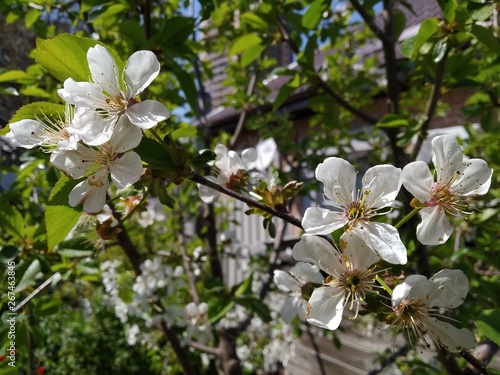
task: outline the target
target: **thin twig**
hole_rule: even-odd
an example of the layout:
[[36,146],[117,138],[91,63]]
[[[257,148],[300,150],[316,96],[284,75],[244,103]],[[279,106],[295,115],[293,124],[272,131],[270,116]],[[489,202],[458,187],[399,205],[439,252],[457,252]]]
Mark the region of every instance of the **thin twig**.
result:
[[[234,147],[240,135],[243,130],[246,119],[248,112],[247,108],[245,108],[240,112],[237,124],[229,145],[230,150]],[[246,92],[246,96],[249,97],[253,94],[257,80],[258,73],[258,69],[256,67],[251,75],[249,83]]]
[[367,375],[377,375],[381,373],[385,368],[392,364],[400,357],[406,355],[408,351],[409,351],[411,346],[407,344],[395,351],[384,359],[379,367],[370,371],[369,371]]
[[[356,116],[370,124],[374,125],[379,121],[375,118],[350,104],[347,100],[343,99],[340,95],[329,86],[316,71],[312,72],[306,71],[308,69],[303,69],[303,74],[307,75],[313,83],[315,83],[324,90],[327,95],[328,95],[344,108]],[[299,54],[299,48],[291,38],[288,30],[285,24],[278,15],[277,20],[278,28],[282,36],[283,41],[287,43],[295,54]]]
[[190,347],[197,350],[207,354],[213,355],[217,357],[221,355],[219,348],[214,347],[205,345],[198,342],[192,341],[190,341],[186,344]]
[[364,21],[368,26],[375,36],[379,38],[382,43],[386,44],[391,43],[389,39],[382,29],[378,27],[374,21],[374,17],[371,16],[365,9],[363,5],[357,0],[349,0],[354,8],[359,14]]
[[256,201],[251,198],[238,193],[232,190],[230,190],[218,184],[207,179],[199,174],[195,173],[191,178],[192,182],[198,183],[213,189],[227,195],[232,197],[245,203],[251,207],[257,208],[263,211],[271,214],[297,227],[302,229],[302,225],[300,220],[286,212],[280,211],[268,206],[262,204]]
[[[476,357],[469,353],[465,350],[463,350],[459,353],[462,358],[463,358],[472,366],[480,372],[478,373],[485,375],[489,375],[485,364],[477,359]],[[471,372],[466,370],[466,374],[467,373]],[[486,362],[488,363],[491,358]],[[498,350],[498,345],[497,348]]]
[[411,157],[412,161],[416,159],[421,148],[423,143],[427,136],[427,131],[430,125],[436,110],[437,105],[441,96],[441,91],[444,79],[445,74],[445,70],[447,59],[447,55],[446,53],[441,61],[437,66],[435,81],[431,91],[430,96],[427,103],[425,113],[425,120],[420,130],[419,135],[413,150]]

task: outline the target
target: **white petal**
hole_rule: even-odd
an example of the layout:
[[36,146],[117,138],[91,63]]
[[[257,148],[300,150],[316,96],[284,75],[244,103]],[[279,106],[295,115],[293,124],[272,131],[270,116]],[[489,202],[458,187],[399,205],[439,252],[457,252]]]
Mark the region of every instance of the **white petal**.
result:
[[64,83],[63,88],[57,91],[60,97],[67,102],[73,105],[92,109],[104,107],[106,96],[102,92],[99,86],[92,83],[84,82],[76,82],[71,78],[67,78]]
[[429,318],[424,320],[425,325],[431,338],[449,351],[454,353],[462,351],[464,349],[470,349],[475,345],[475,341],[471,331],[464,329],[460,329],[448,323],[439,320],[435,318]]
[[30,149],[41,144],[44,141],[42,136],[44,133],[43,125],[38,121],[26,119],[13,123],[9,125],[10,130],[5,136],[12,141],[15,145],[28,149]]
[[310,309],[307,321],[312,324],[327,329],[334,330],[338,328],[342,319],[345,295],[345,291],[330,287],[321,287],[314,290],[309,301],[309,305]]
[[87,58],[89,65],[89,67],[94,83],[100,86],[101,89],[106,92],[112,97],[116,97],[120,94],[120,89],[118,77],[118,69],[115,60],[106,48],[98,44],[94,47],[88,49]]
[[86,179],[75,186],[69,195],[69,205],[74,207],[83,202],[83,208],[85,212],[92,213],[97,213],[101,211],[105,205],[107,188],[108,188],[108,184],[107,180],[103,186],[99,187],[92,187],[88,184]]
[[354,167],[347,161],[343,159],[335,157],[329,157],[324,162],[319,164],[315,171],[316,179],[323,183],[325,195],[333,202],[337,203],[341,206],[346,204],[352,202],[356,181],[356,173]]
[[453,228],[450,223],[443,210],[439,205],[431,208],[425,208],[420,211],[422,218],[422,222],[417,227],[417,238],[423,245],[438,245],[447,241],[453,231]]
[[371,207],[380,208],[392,205],[401,187],[402,181],[402,170],[390,165],[380,165],[368,169],[363,178],[363,185],[362,192],[366,194],[366,204]]
[[372,265],[377,262],[380,258],[375,251],[369,247],[361,235],[362,229],[356,229],[345,232],[339,240],[344,243],[346,247],[343,251],[344,255],[348,258],[354,269],[365,271]]
[[245,170],[245,167],[241,159],[241,158],[237,152],[233,150],[229,150],[228,152],[229,164],[229,173],[227,174],[232,174],[237,172],[239,170]]
[[255,148],[247,148],[242,152],[241,156],[241,160],[244,167],[244,169],[248,170],[253,168],[258,158],[257,152]]
[[227,175],[231,174],[230,169],[230,163],[229,152],[225,145],[219,144],[217,144],[214,150],[214,151],[216,155],[215,166],[222,172]]
[[[214,202],[217,197],[219,196],[219,192],[218,191],[201,184],[197,184],[197,185],[199,189],[199,193],[200,199],[204,202],[209,204]],[[219,182],[215,177],[211,176],[206,176],[207,179],[218,184]]]
[[112,120],[105,120],[96,112],[92,110],[88,110],[78,118],[78,133],[82,141],[89,146],[97,146],[105,143],[110,140],[114,130],[115,123],[116,118],[112,118]]
[[50,159],[53,164],[67,175],[73,179],[77,179],[83,177],[89,169],[93,167],[95,164],[94,160],[98,157],[99,153],[94,150],[78,144],[77,150],[64,150],[52,153]]
[[274,273],[274,279],[273,277],[274,282],[279,289],[285,292],[301,292],[301,286],[297,280],[287,272],[279,270],[275,270]]
[[[281,310],[281,317],[285,323],[289,324],[298,313],[299,312],[297,304],[294,297],[288,297],[285,301],[285,302]],[[302,313],[303,319],[304,321],[305,319],[305,308],[304,308]],[[304,305],[305,303],[307,301],[304,301]]]
[[446,184],[462,166],[463,158],[463,154],[459,144],[455,136],[453,135],[445,135],[436,137],[432,141],[432,146],[434,153],[432,160],[437,172],[438,179],[437,182],[441,185]]
[[300,280],[304,282],[308,282],[320,284],[323,282],[323,277],[321,274],[317,265],[304,262],[299,262],[289,270],[290,274]]
[[160,69],[160,65],[154,53],[150,51],[142,50],[143,51],[138,51],[131,55],[128,60],[124,69],[126,82],[131,90],[129,94],[132,98],[139,94],[158,76]]
[[132,125],[126,118],[121,118],[116,126],[110,141],[113,146],[114,153],[119,153],[131,150],[138,146],[140,144],[142,137],[142,130],[136,126]]
[[422,203],[423,203],[432,198],[432,192],[431,190],[434,183],[434,179],[427,164],[422,161],[416,161],[405,166],[402,173],[403,180],[403,184],[410,193]]
[[[366,243],[370,246],[371,244],[372,249],[378,253],[382,259],[392,264],[406,264],[407,260],[407,250],[400,238],[398,230],[391,225],[383,223],[371,222],[371,223],[363,225],[363,230],[360,231],[361,235],[365,238]],[[368,235],[366,237],[365,231]]]
[[454,308],[462,304],[469,290],[469,285],[467,277],[461,270],[457,270],[443,269],[429,279],[430,287],[430,291],[427,298],[429,306],[433,306],[447,308],[447,309]]
[[110,165],[110,172],[112,179],[118,188],[123,188],[128,186],[138,181],[143,171],[142,161],[137,153],[131,151],[124,154],[120,157],[114,160]]
[[[426,277],[421,275],[409,275],[402,284],[397,285],[393,290],[392,297],[392,306],[396,306],[400,303],[405,299],[418,298],[424,296],[427,292],[428,289],[427,282],[428,281]],[[420,288],[422,285],[427,288],[425,292],[422,292]]]
[[489,168],[487,162],[481,159],[471,159],[463,163],[464,167],[460,176],[452,185],[450,190],[452,194],[461,196],[484,195],[489,190],[493,169]]
[[143,129],[149,129],[155,126],[159,122],[167,119],[170,117],[170,113],[166,107],[161,103],[155,100],[146,100],[127,107],[126,114],[131,123]]
[[302,220],[302,225],[307,234],[311,234],[324,235],[329,234],[338,229],[344,226],[348,221],[348,220],[345,216],[338,212],[331,211],[327,209],[316,207],[311,207],[306,209],[306,211]]
[[331,275],[336,271],[340,272],[346,268],[339,260],[339,254],[328,241],[320,237],[312,235],[303,235],[301,239],[293,248],[293,256],[296,260],[309,262],[318,266],[327,273]]

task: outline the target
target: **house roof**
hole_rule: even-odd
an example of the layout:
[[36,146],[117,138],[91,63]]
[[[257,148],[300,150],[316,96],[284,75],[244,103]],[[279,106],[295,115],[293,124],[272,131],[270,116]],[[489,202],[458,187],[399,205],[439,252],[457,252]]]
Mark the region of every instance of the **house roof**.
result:
[[[413,12],[405,6],[396,6],[404,14],[406,21],[406,28],[401,34],[398,41],[401,42],[417,34],[421,23],[427,18],[438,17],[442,17],[442,12],[436,0],[413,0],[414,4],[419,6]],[[303,85],[294,91],[280,108],[281,111],[294,114],[297,116],[311,112],[308,108],[306,99],[317,89],[308,85]],[[229,107],[219,106],[208,113],[206,117],[210,127],[215,130],[222,129],[229,129],[234,126],[238,119],[240,110]],[[359,48],[358,53],[361,58],[376,56],[382,66],[384,63],[384,58],[381,40],[375,40],[366,44]],[[277,76],[268,78],[265,84],[270,90],[267,103],[272,103],[278,94],[280,89],[290,78],[289,76]],[[321,50],[315,55],[314,62],[315,69],[319,70],[323,64],[325,57],[333,52],[332,50]],[[273,105],[267,104],[262,106],[252,108],[248,110],[248,114],[270,111]],[[379,27],[383,26],[383,19],[384,15],[381,11],[376,17],[375,22]],[[396,44],[396,54],[398,58],[402,57],[400,49],[400,43]],[[288,69],[299,69],[298,63],[294,62],[288,65]]]

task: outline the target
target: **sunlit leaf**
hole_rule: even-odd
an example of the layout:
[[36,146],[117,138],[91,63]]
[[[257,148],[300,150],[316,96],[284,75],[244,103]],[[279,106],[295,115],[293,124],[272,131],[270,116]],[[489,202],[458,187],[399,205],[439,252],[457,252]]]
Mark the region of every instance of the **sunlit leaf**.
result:
[[75,225],[83,213],[82,206],[72,207],[68,205],[68,195],[80,180],[71,180],[65,176],[63,176],[54,187],[48,201],[45,214],[45,221],[47,232],[47,244],[49,252],[63,240]]

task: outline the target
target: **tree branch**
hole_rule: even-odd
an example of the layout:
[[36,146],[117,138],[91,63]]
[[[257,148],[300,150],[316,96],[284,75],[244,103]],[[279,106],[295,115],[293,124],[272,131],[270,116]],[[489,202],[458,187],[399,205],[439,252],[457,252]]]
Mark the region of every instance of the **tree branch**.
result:
[[[236,127],[232,137],[229,144],[229,148],[234,148],[235,145],[244,127],[244,124],[246,120],[247,114],[248,113],[245,107],[240,113]],[[251,75],[249,83],[246,92],[246,96],[248,97],[252,95],[257,81],[258,71],[256,67]]]
[[419,153],[423,143],[427,136],[427,131],[430,125],[434,115],[438,103],[441,96],[441,91],[444,79],[447,59],[447,55],[446,53],[441,61],[437,66],[437,68],[434,85],[433,86],[426,106],[425,115],[425,120],[420,130],[418,138],[416,143],[412,152],[411,159],[415,160]]
[[[307,72],[303,68],[302,73],[308,76],[311,81],[319,86],[324,92],[345,109],[354,115],[372,125],[376,124],[379,120],[353,106],[347,101],[344,99],[326,83],[316,71],[312,72]],[[291,40],[290,34],[286,26],[278,15],[277,20],[278,28],[282,36],[283,41],[287,43],[296,55],[300,52],[298,47],[292,39]],[[299,61],[298,60],[299,65],[303,67]]]
[[299,228],[303,229],[302,225],[300,220],[286,212],[279,211],[271,207],[262,204],[248,197],[228,189],[209,180],[199,174],[195,173],[191,178],[192,182],[198,183],[213,189],[243,202],[250,206],[271,214]]
[[358,0],[350,0],[351,3],[355,10],[357,11],[373,33],[380,39],[383,44],[389,44],[390,40],[387,35],[383,31],[383,30],[376,25],[374,21],[374,17],[371,16],[365,9]]
[[184,233],[184,226],[185,228],[184,219],[182,213],[182,208],[177,211],[179,223],[178,232],[180,249],[183,261],[184,270],[185,270],[189,286],[189,290],[194,303],[199,306],[200,302],[200,298],[196,286],[196,282],[195,277],[191,269],[191,266],[189,262],[190,258],[187,253],[186,239]]
[[[131,240],[125,227],[120,221],[121,214],[115,210],[114,206],[110,205],[114,216],[120,223],[120,231],[117,236],[117,241],[120,247],[124,250],[132,265],[136,276],[141,275],[141,257],[139,252]],[[197,374],[189,359],[187,351],[180,344],[179,338],[175,332],[167,327],[163,320],[161,324],[161,329],[175,353],[184,371],[184,375],[197,375]]]
[[487,339],[481,344],[473,350],[472,354],[471,354],[464,350],[460,354],[468,363],[466,370],[464,371],[465,375],[472,375],[478,374],[489,375],[486,367],[487,365],[498,351],[500,347],[495,343],[489,339]]
[[189,341],[187,345],[194,349],[195,349],[204,353],[216,356],[216,357],[220,356],[220,349],[202,344],[198,342],[193,341]]

